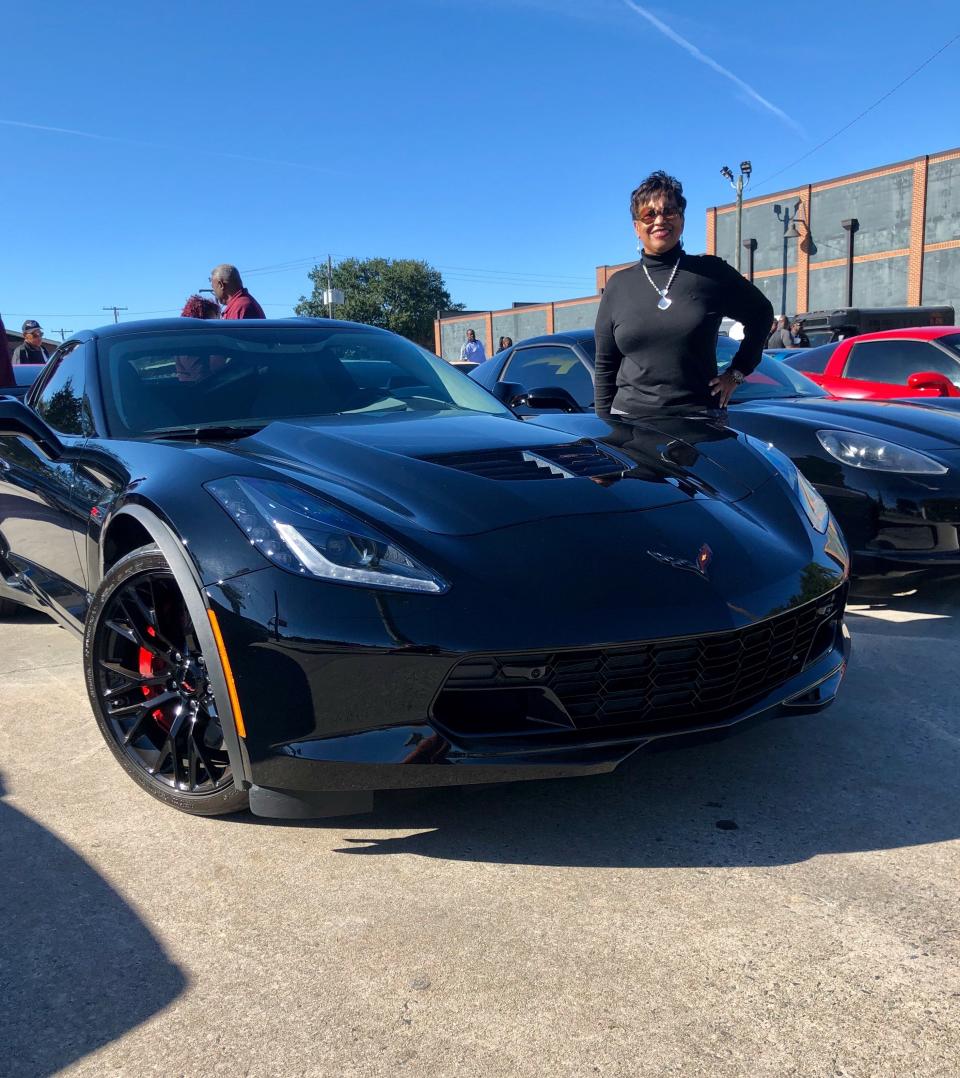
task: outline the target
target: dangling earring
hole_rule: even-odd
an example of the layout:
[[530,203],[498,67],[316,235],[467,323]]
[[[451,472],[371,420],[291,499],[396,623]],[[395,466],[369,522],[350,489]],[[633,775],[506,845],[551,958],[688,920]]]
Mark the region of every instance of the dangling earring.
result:
[[643,247],[642,249],[642,244],[639,238],[638,237],[636,248],[638,253],[642,255]]

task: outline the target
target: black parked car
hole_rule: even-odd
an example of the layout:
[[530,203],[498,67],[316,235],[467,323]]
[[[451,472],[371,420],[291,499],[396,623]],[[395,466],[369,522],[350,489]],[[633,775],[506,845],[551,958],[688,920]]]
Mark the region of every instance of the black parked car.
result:
[[832,700],[844,672],[847,645],[842,623],[848,556],[827,507],[786,460],[705,420],[609,431],[598,441],[523,422],[470,379],[393,333],[323,320],[206,322],[176,319],[105,327],[64,343],[25,401],[0,399],[0,613],[24,604],[46,611],[82,637],[85,674],[93,712],[109,747],[131,777],[157,798],[188,812],[207,815],[249,807],[267,816],[325,815],[370,808],[373,790],[605,772],[649,740],[716,727],[787,708],[818,711]]
[[[854,576],[863,587],[960,574],[960,398],[913,398],[902,401],[865,401],[834,398],[799,372],[771,358],[766,358],[737,391],[727,412],[730,427],[771,444],[786,454],[826,500],[851,546]],[[543,417],[546,412],[592,412],[594,340],[591,329],[520,341],[512,350],[481,365],[470,376],[513,405],[521,415]],[[593,437],[602,437],[604,423],[584,418],[562,424],[565,429]],[[718,340],[718,366],[723,371],[740,345],[722,336]]]
[[45,368],[46,364],[13,364],[14,381],[12,385],[0,385],[0,396],[5,395],[19,397],[23,397]]

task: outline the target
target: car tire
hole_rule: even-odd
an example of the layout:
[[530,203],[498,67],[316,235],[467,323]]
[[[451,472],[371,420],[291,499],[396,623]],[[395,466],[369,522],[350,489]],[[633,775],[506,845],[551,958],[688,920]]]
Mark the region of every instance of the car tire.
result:
[[83,663],[87,689],[95,718],[108,747],[129,776],[153,797],[183,812],[204,816],[234,813],[248,807],[248,794],[236,787],[220,722],[232,720],[228,701],[220,701],[206,674],[206,662],[180,588],[158,547],[149,544],[130,552],[108,571],[95,595],[86,621],[83,645]]

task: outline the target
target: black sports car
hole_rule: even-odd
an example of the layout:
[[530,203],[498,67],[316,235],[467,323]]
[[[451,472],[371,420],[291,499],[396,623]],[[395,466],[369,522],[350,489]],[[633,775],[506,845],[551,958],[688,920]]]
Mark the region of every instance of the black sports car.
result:
[[[921,578],[960,575],[960,398],[916,398],[898,401],[836,399],[799,372],[771,358],[766,358],[733,397],[727,414],[730,427],[780,448],[825,498],[852,547],[852,573],[860,586],[899,584]],[[525,340],[477,368],[470,376],[512,404],[520,415],[544,417],[545,411],[592,412],[594,338],[590,329]],[[600,419],[560,423],[566,431],[597,437],[604,428]],[[721,336],[718,340],[718,368],[726,368],[739,344]]]
[[4,385],[0,382],[0,396],[4,395],[24,397],[39,375],[45,368],[45,364],[13,364],[14,381],[12,385]]
[[61,347],[25,401],[0,399],[0,613],[25,604],[48,612],[82,637],[88,694],[105,741],[131,777],[156,797],[190,813],[214,814],[244,807],[266,816],[324,815],[368,809],[374,790],[606,772],[651,739],[719,727],[786,707],[817,711],[833,700],[848,652],[842,620],[847,577],[847,552],[824,503],[783,456],[707,420],[618,427],[593,440],[526,423],[464,375],[400,337],[368,327],[322,320],[207,322],[177,319],[119,325],[81,334]]

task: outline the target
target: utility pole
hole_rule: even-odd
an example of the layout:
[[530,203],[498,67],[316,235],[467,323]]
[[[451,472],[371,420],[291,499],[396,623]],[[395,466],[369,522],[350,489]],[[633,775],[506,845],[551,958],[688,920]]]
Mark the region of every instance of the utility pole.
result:
[[59,328],[50,331],[55,332],[60,334],[62,343],[65,340],[65,336],[70,333],[72,333],[72,329]]
[[327,266],[327,312],[329,318],[333,319],[333,296],[332,273],[332,257],[328,253]]
[[735,266],[738,272],[741,272],[742,211],[743,191],[748,184],[752,170],[752,164],[748,159],[740,163],[740,174],[735,178],[731,169],[726,165],[721,168],[721,175],[728,180],[736,193],[736,231],[735,254]]
[[128,307],[110,306],[105,306],[101,308],[106,311],[113,311],[115,324],[119,322],[119,312],[128,310]]

